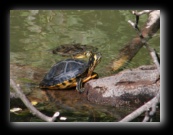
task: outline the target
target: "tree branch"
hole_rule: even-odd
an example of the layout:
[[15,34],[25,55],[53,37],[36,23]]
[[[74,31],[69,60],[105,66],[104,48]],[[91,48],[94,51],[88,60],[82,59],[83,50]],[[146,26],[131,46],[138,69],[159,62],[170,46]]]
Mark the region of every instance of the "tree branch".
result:
[[149,43],[145,43],[145,45],[149,52],[151,57],[152,58],[154,63],[156,66],[159,73],[160,73],[160,59],[156,51],[154,50],[156,49],[154,49],[147,44]]
[[152,12],[154,10],[144,10],[140,12],[134,11],[132,11],[132,14],[139,16],[145,14]]
[[15,91],[19,97],[30,111],[31,111],[33,115],[35,115],[43,120],[48,122],[52,122],[56,120],[56,119],[59,115],[60,114],[59,112],[55,112],[53,116],[51,117],[49,117],[43,114],[34,107],[22,92],[21,88],[17,86],[15,82],[11,79],[10,80],[10,84],[11,86]]
[[145,11],[137,12],[134,11],[132,12],[135,16],[136,14],[136,23],[134,23],[130,20],[128,21],[134,29],[136,29],[141,39],[148,50],[152,59],[153,59],[153,61],[157,67],[157,68],[160,73],[160,57],[159,59],[158,55],[154,49],[150,47],[148,43],[147,42],[147,41],[143,36],[141,32],[138,27],[139,14],[140,15],[141,15],[145,13],[149,13],[153,10],[143,10]]
[[[136,54],[145,43],[146,42],[159,30],[160,26],[160,10],[145,10],[138,13],[136,12],[132,13],[136,15],[136,23],[133,23],[133,22],[129,20],[128,22],[138,31],[139,35],[134,38],[123,47],[120,52],[113,62],[112,63],[111,68],[113,71],[117,71],[123,67],[127,64],[127,62],[131,61]],[[148,13],[149,15],[149,16],[146,22],[144,27],[143,27],[140,32],[139,29],[136,25],[138,22],[138,17],[144,13]]]

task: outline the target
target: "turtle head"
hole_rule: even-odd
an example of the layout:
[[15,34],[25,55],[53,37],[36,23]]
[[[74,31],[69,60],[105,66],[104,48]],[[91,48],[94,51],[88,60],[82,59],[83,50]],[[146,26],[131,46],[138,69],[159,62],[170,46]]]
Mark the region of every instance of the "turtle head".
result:
[[94,60],[94,62],[95,66],[100,63],[101,59],[101,57],[102,57],[100,53],[95,53],[97,54],[93,54]]
[[101,56],[102,57],[100,53],[93,53],[95,54],[91,53],[90,56],[88,64],[89,67],[88,72],[88,76],[90,76],[94,70],[97,65],[98,64],[99,64],[101,60]]

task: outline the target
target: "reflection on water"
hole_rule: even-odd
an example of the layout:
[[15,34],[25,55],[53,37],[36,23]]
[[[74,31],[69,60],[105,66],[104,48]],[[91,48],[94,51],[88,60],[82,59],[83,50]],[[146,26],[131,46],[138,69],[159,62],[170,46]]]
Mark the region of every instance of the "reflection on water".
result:
[[[134,17],[129,10],[124,10],[121,11],[117,10],[11,10],[10,15],[10,63],[16,66],[10,67],[11,76],[16,79],[17,82],[21,83],[22,89],[31,89],[24,84],[33,82],[36,84],[40,82],[46,71],[48,71],[53,64],[57,62],[67,58],[52,54],[51,50],[63,44],[79,43],[86,45],[91,45],[96,48],[98,48],[98,52],[101,52],[102,56],[102,60],[100,64],[96,67],[95,71],[99,74],[100,77],[106,76],[111,74],[108,67],[111,62],[116,56],[125,43],[126,43],[136,35],[136,33],[127,22],[129,19],[134,21]],[[80,98],[74,102],[74,98],[68,101],[74,104],[70,106],[67,102],[69,98],[65,96],[68,94],[75,94],[71,91],[63,95],[64,92],[60,92],[59,94],[55,92],[53,95],[59,95],[58,97],[61,101],[63,105],[57,105],[61,111],[65,113],[67,108],[72,108],[74,115],[70,116],[72,121],[89,121],[90,117],[84,120],[80,119],[76,120],[77,115],[75,113],[79,116],[85,115],[83,110],[87,109],[86,114],[94,119],[94,115],[104,116],[102,120],[106,117],[106,113],[100,114],[104,108],[99,106],[92,106],[87,107],[89,103],[86,105],[82,103]],[[142,48],[139,53],[135,57],[128,67],[136,67],[143,64],[149,64],[151,63],[149,55],[145,48]],[[159,32],[154,38],[149,41],[150,45],[154,47],[158,52],[160,47]],[[140,24],[141,28],[146,20],[146,16],[140,18]],[[37,94],[35,96],[39,96],[40,91],[38,89],[30,93],[33,95],[37,90]],[[108,118],[114,117],[116,119],[112,114],[104,121],[113,121]],[[115,109],[111,107],[111,111],[115,112]],[[96,110],[94,113],[90,111]],[[93,107],[90,110],[89,107]],[[89,115],[90,112],[93,115]]]

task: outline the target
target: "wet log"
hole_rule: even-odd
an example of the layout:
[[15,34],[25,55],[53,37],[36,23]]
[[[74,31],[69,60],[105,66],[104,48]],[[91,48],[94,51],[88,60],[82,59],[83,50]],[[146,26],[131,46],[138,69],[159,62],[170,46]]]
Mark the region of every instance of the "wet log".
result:
[[153,98],[159,92],[160,86],[160,75],[155,65],[149,65],[147,66],[141,66],[135,69],[129,70],[125,70],[114,75],[107,77],[97,79],[89,81],[84,85],[85,91],[86,96],[89,101],[97,104],[108,105],[117,107],[122,106],[139,106],[143,104]]

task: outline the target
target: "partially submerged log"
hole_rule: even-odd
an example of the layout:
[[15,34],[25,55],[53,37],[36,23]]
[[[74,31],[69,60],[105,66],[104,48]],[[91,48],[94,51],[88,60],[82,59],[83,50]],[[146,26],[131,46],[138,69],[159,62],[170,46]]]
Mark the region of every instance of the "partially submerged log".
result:
[[155,66],[141,66],[141,67],[131,70],[125,70],[114,75],[108,77],[100,78],[96,80],[92,80],[86,83],[84,87],[85,87],[85,94],[87,95],[87,99],[92,102],[94,103],[106,105],[116,106],[116,107],[124,105],[134,106],[138,106],[143,104],[152,98],[159,92],[160,86],[160,74]]

